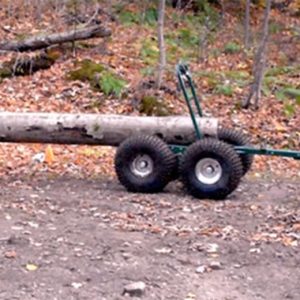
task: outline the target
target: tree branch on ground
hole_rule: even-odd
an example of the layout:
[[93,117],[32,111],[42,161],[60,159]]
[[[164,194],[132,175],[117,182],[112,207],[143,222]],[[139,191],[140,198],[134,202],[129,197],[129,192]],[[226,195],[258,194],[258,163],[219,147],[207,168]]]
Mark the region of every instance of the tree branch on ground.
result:
[[52,45],[64,43],[79,40],[83,40],[92,38],[107,37],[111,35],[111,30],[99,25],[89,26],[75,29],[63,32],[36,36],[30,37],[20,41],[21,40],[8,41],[0,42],[0,50],[5,51],[11,51],[20,52],[40,50],[41,49],[46,48]]

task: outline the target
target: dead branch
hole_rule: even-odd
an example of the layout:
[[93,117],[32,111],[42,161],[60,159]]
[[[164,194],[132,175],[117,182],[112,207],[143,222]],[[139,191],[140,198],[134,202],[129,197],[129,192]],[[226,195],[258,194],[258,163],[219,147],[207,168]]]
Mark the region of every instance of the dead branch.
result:
[[107,37],[111,35],[111,30],[107,29],[100,25],[94,25],[96,26],[91,26],[73,29],[73,30],[45,35],[34,36],[20,41],[15,40],[11,41],[0,42],[0,50],[5,51],[13,51],[18,52],[33,51],[41,49],[46,48],[52,45],[75,41],[78,40],[83,40],[92,38]]

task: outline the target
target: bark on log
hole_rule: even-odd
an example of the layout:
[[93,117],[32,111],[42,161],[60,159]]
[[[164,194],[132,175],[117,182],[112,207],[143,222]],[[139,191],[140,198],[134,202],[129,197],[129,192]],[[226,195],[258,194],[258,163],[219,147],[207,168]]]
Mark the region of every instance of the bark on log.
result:
[[73,30],[64,32],[45,35],[35,36],[22,40],[0,42],[0,50],[5,51],[14,51],[19,52],[32,51],[41,49],[46,48],[52,45],[57,44],[79,40],[82,40],[99,37],[106,37],[111,35],[111,30],[107,29],[100,25],[93,26],[85,27],[81,28],[77,28]]
[[[195,134],[192,122],[190,117],[181,116],[163,117],[144,117],[113,115],[81,114],[38,113],[20,113],[0,112],[0,142],[33,143],[75,144],[102,145],[106,145],[117,146],[128,137],[139,134],[144,135],[156,135],[164,139],[167,143],[184,145],[195,141]],[[197,120],[202,133],[209,135],[216,135],[218,124],[216,119],[210,119],[202,118]]]

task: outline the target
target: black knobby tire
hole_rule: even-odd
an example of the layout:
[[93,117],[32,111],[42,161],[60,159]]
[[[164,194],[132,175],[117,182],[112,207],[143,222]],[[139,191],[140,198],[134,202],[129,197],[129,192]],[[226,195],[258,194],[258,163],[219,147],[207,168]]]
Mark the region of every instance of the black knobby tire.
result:
[[[148,193],[154,193],[162,191],[165,186],[171,181],[176,168],[177,163],[175,154],[169,149],[168,145],[159,138],[155,136],[135,136],[127,139],[118,147],[115,158],[115,168],[117,176],[122,185],[129,191],[133,192]],[[143,160],[143,158],[147,157],[148,163],[150,161],[152,167],[147,171],[143,173],[143,169],[138,170],[139,166],[135,166],[137,159]]]
[[[215,199],[217,200],[226,198],[226,196],[233,192],[237,187],[243,174],[243,168],[240,157],[233,148],[233,147],[219,140],[210,138],[205,138],[196,142],[187,148],[186,152],[183,154],[180,165],[180,169],[181,179],[188,192],[195,197],[201,199]],[[212,168],[220,178],[215,178],[216,182],[206,182],[211,179],[206,179],[199,178],[198,169],[199,164],[209,162],[213,162],[214,167]],[[219,168],[218,172],[216,172],[217,168]]]
[[[239,131],[229,128],[219,128],[218,131],[218,139],[229,144],[236,146],[250,146],[250,140],[246,135]],[[243,175],[247,173],[250,169],[252,165],[254,156],[249,154],[240,154],[241,162],[242,160],[243,170]]]

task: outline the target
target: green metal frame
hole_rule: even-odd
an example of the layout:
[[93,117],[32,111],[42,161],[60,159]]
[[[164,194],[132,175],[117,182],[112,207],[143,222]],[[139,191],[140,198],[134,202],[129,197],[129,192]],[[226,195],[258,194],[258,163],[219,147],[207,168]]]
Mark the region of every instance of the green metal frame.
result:
[[[193,124],[197,138],[197,139],[201,139],[202,138],[202,134],[196,120],[197,115],[197,113],[199,117],[203,117],[203,115],[201,107],[199,98],[197,96],[196,90],[190,73],[187,66],[182,64],[178,64],[176,67],[176,72],[180,88],[183,93],[185,101],[186,101]],[[190,96],[189,91],[190,89],[191,94]]]
[[[201,108],[201,102],[197,95],[196,88],[191,75],[188,68],[186,64],[178,64],[176,67],[176,74],[179,84],[181,90],[184,96],[195,131],[197,140],[203,138],[203,136],[196,120],[197,116],[203,117],[203,112]],[[238,153],[242,154],[259,155],[278,156],[292,158],[300,160],[300,151],[290,150],[283,150],[264,148],[255,148],[247,146],[235,146],[234,148]],[[172,151],[177,154],[182,154],[186,150],[186,146],[178,145],[169,145]]]

